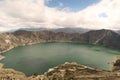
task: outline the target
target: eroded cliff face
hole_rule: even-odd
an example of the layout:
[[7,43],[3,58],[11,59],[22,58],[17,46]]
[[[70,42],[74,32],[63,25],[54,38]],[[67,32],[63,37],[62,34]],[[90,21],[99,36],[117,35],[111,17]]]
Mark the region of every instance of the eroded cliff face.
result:
[[38,75],[34,74],[33,76],[27,77],[22,73],[14,70],[12,69],[8,69],[0,68],[0,80],[119,80],[120,76],[120,72],[116,71],[118,72],[113,72],[101,70],[99,70],[92,68],[86,66],[80,65],[74,62],[70,63],[67,62],[67,63],[59,65],[60,66],[55,67],[50,69],[42,75]]
[[38,43],[43,42],[79,42],[83,43],[96,44],[103,45],[108,47],[117,48],[115,49],[120,49],[120,35],[112,31],[108,30],[102,30],[90,31],[85,33],[79,34],[81,33],[69,33],[59,32],[55,33],[57,32],[45,31],[28,31],[21,30],[11,33],[4,33],[0,34],[0,52],[3,52],[8,50],[17,46],[20,46],[25,45]]

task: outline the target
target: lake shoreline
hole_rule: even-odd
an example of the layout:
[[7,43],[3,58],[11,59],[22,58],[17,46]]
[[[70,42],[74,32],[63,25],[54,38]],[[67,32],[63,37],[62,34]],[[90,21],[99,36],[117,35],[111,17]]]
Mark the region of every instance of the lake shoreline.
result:
[[[74,42],[74,44],[70,42],[65,43],[61,42],[63,43],[57,42],[58,43],[54,42],[43,42],[41,43],[36,45],[36,44],[32,46],[22,45],[26,47],[18,47],[14,49],[18,51],[11,50],[10,52],[7,52],[5,56],[8,57],[4,60],[0,62],[5,63],[3,62],[7,63],[4,61],[8,61],[6,62],[8,63],[12,63],[13,66],[13,63],[17,63],[19,62],[14,62],[16,56],[18,56],[18,58],[16,59],[19,59],[21,63],[20,64],[24,65],[28,66],[27,65],[31,66],[35,64],[39,64],[44,65],[40,63],[44,63],[49,65],[46,66],[48,66],[46,70],[47,70],[50,65],[48,63],[51,63],[48,61],[52,61],[53,66],[51,65],[52,68],[55,64],[56,67],[58,64],[61,64],[65,62],[69,62],[73,61],[78,63],[81,64],[95,68],[100,69],[107,70],[111,70],[111,66],[107,66],[111,64],[106,64],[113,61],[114,54],[112,57],[111,54],[106,54],[102,51],[106,50],[105,53],[106,51],[108,52],[109,50],[112,51],[109,49],[108,51],[106,49],[98,46],[99,47],[91,45],[88,44],[88,45],[84,43],[84,44],[79,43],[75,42],[77,43]],[[95,58],[96,60],[100,55],[101,52],[101,57],[104,53],[106,55],[102,57],[104,58],[106,56],[110,55],[109,57],[104,60],[101,61],[100,59],[96,61],[100,61],[99,64],[94,61],[94,57],[93,59],[89,58],[88,58],[87,54],[92,56],[96,55]],[[46,53],[46,50],[45,50],[45,54],[43,50],[44,50],[44,49],[47,49],[48,50]],[[52,57],[47,57],[46,58],[47,54],[50,54],[48,55]],[[22,57],[25,55],[30,55],[28,56],[27,56],[23,58]],[[85,61],[88,60],[90,61],[84,63],[84,61]],[[59,48],[61,53],[60,55],[59,53]],[[59,56],[56,56],[58,55],[54,53],[58,53]],[[57,61],[54,61],[54,59],[57,59]],[[34,56],[33,57],[30,58],[30,56]],[[9,60],[11,61],[13,62],[9,62]],[[35,57],[36,54],[37,57]],[[23,59],[20,59],[21,57]],[[67,54],[70,53],[69,55]],[[42,73],[45,71],[41,72]],[[30,43],[29,45],[31,45]],[[19,50],[20,48],[20,52]],[[25,54],[24,52],[25,50]],[[55,58],[54,56],[55,54]],[[17,61],[19,60],[15,60]],[[12,64],[8,64],[10,65]],[[36,67],[35,69],[37,69]],[[32,50],[33,49],[35,50]],[[56,50],[58,51],[55,51]],[[29,52],[26,52],[27,51]],[[74,53],[76,54],[73,54]],[[11,54],[13,55],[10,55]],[[9,57],[10,56],[12,57]],[[85,57],[82,57],[83,56]],[[52,60],[49,60],[50,59]],[[42,61],[44,62],[41,62]],[[59,62],[61,63],[58,63]],[[102,66],[103,65],[105,66]],[[9,69],[9,66],[8,67]],[[14,66],[13,67],[14,69]],[[97,67],[98,66],[100,67]]]
[[[63,43],[79,43],[81,42],[77,42],[67,41],[42,41],[38,42],[28,43],[24,44],[15,46],[10,47],[7,49],[3,51],[0,51],[0,56],[1,56],[3,57],[0,57],[0,60],[4,59],[6,57],[2,56],[2,53],[3,55],[6,51],[7,52],[17,47],[23,46],[36,45],[34,44],[45,43],[53,43],[51,42],[56,43],[56,42]],[[87,43],[86,42],[86,44],[87,44]]]
[[0,60],[4,59],[5,57],[1,55],[0,56]]
[[8,51],[17,47],[24,46],[33,45],[41,43],[76,43],[85,44],[98,46],[112,49],[120,51],[117,49],[116,49],[102,45],[95,44],[87,43],[78,42],[68,41],[41,41],[39,42],[27,43],[25,44],[13,46],[8,48],[8,49],[1,51],[0,50],[0,54],[2,54]]
[[[99,71],[99,72],[108,72],[108,74],[114,73],[113,74],[117,74],[113,72],[108,70],[103,70],[104,69],[94,68],[94,67],[89,67],[85,65],[81,65],[81,66],[84,66],[86,70],[89,69],[94,71]],[[42,80],[43,76],[47,77],[45,76],[46,74],[51,72],[51,70],[53,70],[56,69],[56,67],[55,68],[50,68],[47,72],[44,73],[44,74],[40,74],[38,75],[40,79],[41,78]],[[30,76],[25,76],[31,78],[31,80],[32,80],[33,78],[32,78],[33,76],[31,75]],[[73,65],[72,63],[67,63],[67,66],[68,64],[71,66]],[[33,45],[33,44],[22,45],[22,46]],[[4,64],[2,64],[3,67],[2,67],[3,69],[8,69],[8,68],[4,68],[4,66],[3,66]],[[71,72],[74,68],[73,69],[69,69]],[[40,42],[40,43],[46,43],[46,42]],[[66,63],[65,64],[62,64],[64,66],[66,65]],[[24,72],[20,71],[19,72],[21,72],[25,74]],[[72,43],[77,43],[77,42],[72,42]],[[14,47],[14,48],[19,47],[19,46]],[[14,69],[14,68],[9,68],[9,69]],[[14,49],[12,48],[7,51],[11,50],[11,49]],[[60,70],[60,71],[63,71],[63,69]],[[35,44],[39,44],[39,43],[35,43]],[[2,58],[2,56],[1,57],[3,60],[4,58]],[[59,64],[60,66],[61,64]],[[66,42],[69,43],[69,42]],[[17,70],[15,69],[17,71]],[[48,42],[47,43],[48,43]],[[50,42],[51,43],[51,42]],[[52,43],[53,43],[53,42]],[[55,42],[54,42],[55,43]],[[71,42],[70,42],[71,43]],[[3,54],[3,53],[2,53]],[[111,64],[112,65],[112,64]],[[27,80],[27,79],[26,80]]]

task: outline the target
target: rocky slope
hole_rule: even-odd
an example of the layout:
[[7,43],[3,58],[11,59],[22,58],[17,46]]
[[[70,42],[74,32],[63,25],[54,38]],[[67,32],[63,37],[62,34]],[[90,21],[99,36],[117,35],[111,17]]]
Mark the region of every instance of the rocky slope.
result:
[[76,63],[66,63],[61,65],[60,65],[56,67],[49,69],[48,72],[44,73],[44,75],[33,76],[28,79],[33,80],[40,80],[38,79],[43,80],[115,80],[120,78],[120,76],[119,72],[112,72],[100,70],[97,70],[86,66],[80,65]]
[[115,49],[120,49],[120,35],[110,30],[102,30],[90,31],[85,33],[79,34],[81,33],[69,33],[59,32],[43,31],[30,31],[18,30],[20,31],[16,31],[11,33],[1,33],[0,36],[0,52],[3,52],[8,50],[17,46],[27,45],[28,44],[33,44],[43,42],[76,42],[87,43],[94,44],[103,45],[108,47],[117,48]]
[[12,69],[8,69],[0,68],[0,80],[120,80],[120,72],[114,72],[99,70],[91,68],[86,66],[80,65],[76,63],[66,63],[61,65],[60,65],[56,67],[49,69],[47,73],[46,71],[43,75],[39,75],[35,74],[33,76],[27,77],[22,73],[14,70]]
[[24,73],[17,71],[16,71],[12,69],[5,69],[1,67],[4,65],[0,64],[0,80],[27,80],[27,78]]

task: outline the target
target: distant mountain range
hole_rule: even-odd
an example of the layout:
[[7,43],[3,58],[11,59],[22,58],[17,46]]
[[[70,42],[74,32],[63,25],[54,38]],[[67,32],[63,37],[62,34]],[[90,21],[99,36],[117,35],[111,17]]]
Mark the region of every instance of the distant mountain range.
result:
[[93,30],[86,32],[73,33],[69,33],[58,31],[50,31],[46,30],[38,31],[34,30],[34,31],[19,30],[14,32],[2,33],[0,35],[0,52],[3,52],[15,47],[18,46],[30,44],[33,44],[43,42],[77,42],[84,43],[93,44],[102,45],[108,47],[114,48],[116,49],[120,49],[120,35],[117,33],[113,31],[109,30],[101,29],[103,30]]
[[84,33],[90,31],[90,29],[78,28],[52,28],[54,29],[46,28],[20,28],[19,30],[33,31],[44,31],[45,30],[54,32],[58,32],[71,33]]

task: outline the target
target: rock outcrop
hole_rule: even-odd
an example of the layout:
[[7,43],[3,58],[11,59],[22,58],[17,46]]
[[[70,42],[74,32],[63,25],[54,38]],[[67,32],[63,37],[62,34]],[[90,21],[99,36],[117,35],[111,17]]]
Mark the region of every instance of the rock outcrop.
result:
[[120,56],[116,56],[116,60],[117,61],[113,62],[113,66],[112,71],[120,71]]
[[[7,69],[0,67],[0,80],[120,80],[120,72],[116,71],[112,72],[109,71],[99,70],[92,68],[82,65],[80,65],[74,62],[70,63],[67,62],[67,63],[59,65],[59,66],[49,69],[48,71],[41,75],[39,75],[35,74],[29,77],[25,76],[25,74],[21,72],[13,70],[14,69]],[[3,66],[2,64],[1,66]]]
[[6,69],[1,67],[4,65],[0,64],[0,80],[27,80],[27,78],[24,73],[17,71],[16,71],[12,69]]
[[80,65],[76,63],[65,63],[65,64],[57,66],[57,67],[49,69],[48,72],[47,72],[43,75],[39,75],[35,77],[35,76],[30,77],[29,79],[32,80],[115,80],[120,77],[120,75],[117,74],[119,73],[106,71],[101,70],[97,70],[86,66]]

